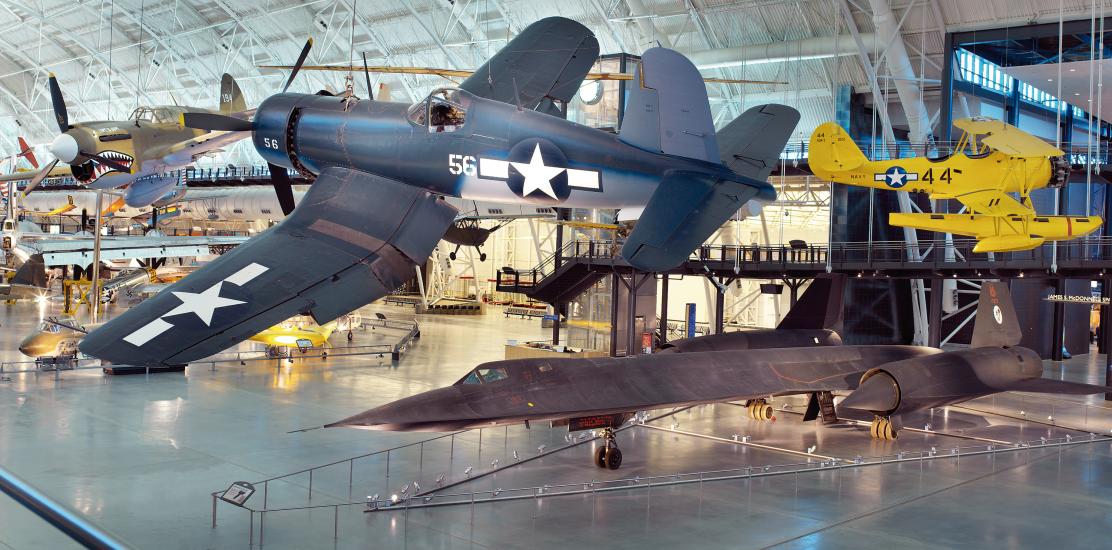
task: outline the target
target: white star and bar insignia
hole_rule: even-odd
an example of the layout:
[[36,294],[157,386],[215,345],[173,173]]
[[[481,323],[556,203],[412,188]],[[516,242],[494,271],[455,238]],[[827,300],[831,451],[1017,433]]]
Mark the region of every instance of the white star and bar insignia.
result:
[[225,279],[219,281],[200,293],[173,291],[173,295],[180,300],[181,304],[123,338],[127,342],[137,346],[141,346],[172,328],[173,324],[165,320],[165,318],[191,313],[195,315],[207,326],[211,325],[214,313],[217,309],[247,303],[241,300],[226,298],[219,295],[224,282],[237,286],[243,286],[268,270],[266,266],[256,263],[251,263]]

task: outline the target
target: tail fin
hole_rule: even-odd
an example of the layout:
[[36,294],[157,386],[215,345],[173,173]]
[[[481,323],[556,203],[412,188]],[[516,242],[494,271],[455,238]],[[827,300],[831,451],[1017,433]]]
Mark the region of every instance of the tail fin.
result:
[[1019,345],[1022,337],[1022,332],[1008,288],[1005,284],[998,282],[984,282],[981,289],[971,343],[971,348],[992,347],[1007,347]]
[[816,128],[811,137],[809,145],[808,158],[809,167],[816,176],[825,179],[833,179],[835,174],[855,169],[869,162],[867,158],[845,130],[835,122],[827,122]]
[[34,254],[29,257],[16,272],[11,282],[12,284],[32,286],[40,288],[46,288],[47,282],[46,268],[42,254]]
[[221,113],[226,114],[238,113],[246,110],[246,103],[241,90],[233,77],[226,73],[222,75],[220,91],[220,98],[219,109]]
[[785,144],[790,138],[800,118],[800,113],[792,107],[776,104],[767,104],[751,108],[728,124],[717,133],[719,151],[722,162],[736,173],[759,180],[765,180],[778,163]]
[[842,327],[845,274],[833,274],[825,277],[816,277],[804,293],[778,325],[776,329],[829,329],[839,333]]
[[28,144],[22,136],[18,136],[18,144],[20,151],[19,156],[26,158],[33,167],[33,168],[38,169],[39,165],[32,148]]
[[626,110],[618,138],[633,146],[650,151],[720,163],[721,159],[705,85],[701,75],[692,62],[676,51],[659,47],[645,51],[629,86]]

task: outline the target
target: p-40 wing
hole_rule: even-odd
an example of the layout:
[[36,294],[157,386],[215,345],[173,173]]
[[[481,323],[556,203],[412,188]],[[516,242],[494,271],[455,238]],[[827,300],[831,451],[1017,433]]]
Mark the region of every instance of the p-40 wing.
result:
[[79,345],[82,352],[117,364],[156,365],[182,364],[213,355],[296,314],[309,314],[321,325],[379,298],[411,277],[415,265],[423,263],[452,221],[457,211],[430,193],[388,179],[344,168],[324,169],[296,209],[284,221],[167,288],[159,294],[95,330]]
[[547,112],[551,109],[553,99],[566,103],[572,99],[597,58],[599,51],[598,41],[590,30],[576,21],[559,17],[549,17],[531,24],[463,82],[459,87],[478,96],[510,104],[520,103],[523,108],[535,109]]

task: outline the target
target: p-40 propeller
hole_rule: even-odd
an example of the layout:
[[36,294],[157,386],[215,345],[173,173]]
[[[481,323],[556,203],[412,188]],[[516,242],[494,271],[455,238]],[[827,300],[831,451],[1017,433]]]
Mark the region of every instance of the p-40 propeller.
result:
[[[186,127],[211,131],[255,131],[256,127],[254,122],[219,114],[209,113],[183,113],[181,121],[182,125]],[[295,201],[292,188],[292,182],[286,168],[272,163],[268,163],[272,181],[281,209],[285,215],[289,215],[295,207]],[[308,55],[313,43],[310,37],[306,42],[281,91],[286,92],[295,78]]]

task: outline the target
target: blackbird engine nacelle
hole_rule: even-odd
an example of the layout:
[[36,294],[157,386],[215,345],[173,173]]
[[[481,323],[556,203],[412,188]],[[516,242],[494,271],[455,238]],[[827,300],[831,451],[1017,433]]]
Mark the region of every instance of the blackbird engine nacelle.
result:
[[863,375],[857,388],[840,405],[844,407],[870,411],[880,416],[899,414],[948,405],[1009,389],[1014,384],[1026,379],[1041,377],[1042,363],[1037,353],[1025,348],[982,348],[958,351],[913,358],[886,364],[868,371]]

